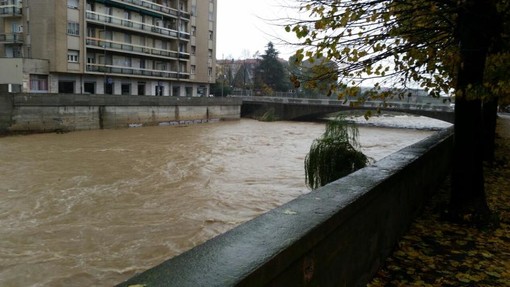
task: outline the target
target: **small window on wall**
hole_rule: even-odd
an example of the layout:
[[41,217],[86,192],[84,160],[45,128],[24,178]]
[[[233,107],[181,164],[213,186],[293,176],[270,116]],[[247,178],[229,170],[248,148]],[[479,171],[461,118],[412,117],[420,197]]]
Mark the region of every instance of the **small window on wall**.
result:
[[130,95],[131,93],[131,84],[124,83],[122,84],[121,85],[121,94],[124,95]]
[[61,93],[65,93],[70,94],[74,93],[75,87],[75,82],[73,81],[59,81],[58,84],[58,92]]
[[84,85],[84,92],[87,94],[95,94],[95,82],[85,82]]
[[172,96],[180,96],[180,88],[178,87],[173,87],[172,90]]
[[73,22],[69,21],[67,25],[67,33],[68,35],[79,36],[79,23],[77,22]]
[[75,50],[68,50],[67,58],[69,63],[78,63],[79,61],[79,51]]
[[77,9],[79,4],[79,0],[67,0],[67,6],[68,8]]
[[46,75],[30,75],[30,90],[33,92],[47,92],[48,90],[48,76]]
[[138,82],[137,91],[138,89],[137,94],[140,96],[144,96],[145,94],[145,82]]
[[164,92],[164,86],[163,86],[159,84],[156,86],[155,87],[155,95],[158,96],[163,96]]

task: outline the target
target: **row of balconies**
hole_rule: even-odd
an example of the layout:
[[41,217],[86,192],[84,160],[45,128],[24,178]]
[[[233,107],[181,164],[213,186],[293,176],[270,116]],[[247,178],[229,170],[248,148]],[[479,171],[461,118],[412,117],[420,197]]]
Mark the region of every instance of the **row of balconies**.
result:
[[22,33],[4,33],[0,34],[0,43],[12,43],[10,44],[17,43],[22,43],[24,42],[23,35]]
[[22,14],[22,2],[18,0],[16,1],[0,1],[0,16],[21,16]]
[[136,67],[130,67],[110,65],[90,63],[88,63],[86,67],[87,72],[100,73],[112,74],[125,75],[131,75],[152,77],[174,79],[190,79],[190,73],[185,73],[174,71],[160,70],[148,69],[144,69]]
[[90,37],[86,37],[86,46],[99,49],[106,49],[123,52],[130,53],[130,54],[134,53],[146,55],[155,57],[170,58],[185,60],[190,59],[190,54],[188,53],[162,49],[127,43]]
[[159,12],[165,15],[171,15],[177,17],[181,17],[186,19],[190,19],[191,17],[190,13],[181,9],[181,10],[174,8],[158,4],[155,3],[150,1],[144,0],[112,0],[112,2],[121,3],[125,3],[130,4],[133,6],[142,7],[151,11],[154,11]]
[[[191,15],[186,11],[180,10],[155,3],[150,1],[144,0],[111,0],[112,2],[121,3],[133,6],[135,6],[139,9],[141,7],[149,11],[155,11],[163,14],[164,15],[170,15],[174,16],[178,18],[190,19]],[[22,0],[4,0],[0,2],[0,16],[22,16]]]
[[160,35],[171,38],[178,39],[183,39],[190,40],[190,34],[186,32],[174,30],[156,25],[149,24],[113,16],[93,11],[87,11],[86,16],[88,20],[96,23],[115,27],[130,28],[128,29],[140,30],[154,34]]

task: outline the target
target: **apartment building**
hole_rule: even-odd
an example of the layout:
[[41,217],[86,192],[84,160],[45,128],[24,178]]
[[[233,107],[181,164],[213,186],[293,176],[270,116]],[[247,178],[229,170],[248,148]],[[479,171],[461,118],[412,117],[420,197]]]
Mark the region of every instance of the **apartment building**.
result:
[[216,16],[217,0],[0,0],[0,86],[12,92],[49,93],[73,93],[170,96],[205,96],[209,94],[209,85],[215,81]]

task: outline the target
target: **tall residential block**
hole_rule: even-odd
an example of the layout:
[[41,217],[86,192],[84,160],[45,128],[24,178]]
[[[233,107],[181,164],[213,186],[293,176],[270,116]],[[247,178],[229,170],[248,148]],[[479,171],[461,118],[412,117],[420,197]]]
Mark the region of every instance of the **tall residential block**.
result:
[[40,93],[77,93],[128,95],[181,96],[208,96],[209,85],[215,81],[216,19],[217,0],[0,0],[0,91]]

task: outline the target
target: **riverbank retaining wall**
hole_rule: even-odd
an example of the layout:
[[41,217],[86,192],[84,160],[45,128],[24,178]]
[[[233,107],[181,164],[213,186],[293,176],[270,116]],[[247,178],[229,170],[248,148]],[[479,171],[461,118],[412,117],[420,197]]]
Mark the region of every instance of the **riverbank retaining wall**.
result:
[[139,96],[93,95],[69,94],[14,94],[2,93],[0,97],[0,133],[70,131],[109,128],[119,128],[133,126],[167,125],[182,124],[222,120],[235,120],[240,119],[240,108],[243,101],[233,98],[199,98]]
[[427,139],[403,149],[367,167],[272,210],[236,228],[134,277],[117,286],[331,286],[365,286],[392,250],[396,243],[419,213],[427,199],[449,173],[451,153],[453,143],[452,128],[437,133]]

